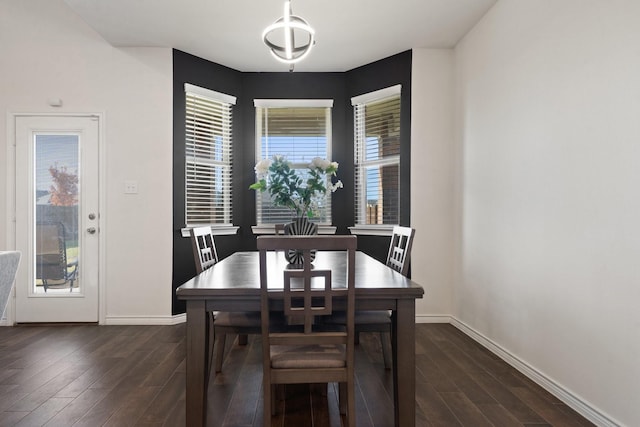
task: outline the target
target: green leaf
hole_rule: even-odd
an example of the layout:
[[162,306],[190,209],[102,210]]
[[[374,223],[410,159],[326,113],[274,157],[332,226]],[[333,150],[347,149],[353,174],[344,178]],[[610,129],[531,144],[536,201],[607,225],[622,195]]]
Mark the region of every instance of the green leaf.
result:
[[267,184],[265,179],[262,179],[257,182],[249,186],[249,189],[258,190],[262,192],[266,190],[267,188]]

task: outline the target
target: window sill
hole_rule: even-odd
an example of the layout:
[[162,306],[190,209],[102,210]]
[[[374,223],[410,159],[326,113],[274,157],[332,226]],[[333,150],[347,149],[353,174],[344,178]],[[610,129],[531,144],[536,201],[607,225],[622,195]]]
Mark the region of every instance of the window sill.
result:
[[[234,235],[238,232],[239,226],[227,225],[223,225],[219,226],[215,225],[211,225],[212,235]],[[190,238],[190,231],[192,227],[185,227],[181,229],[181,233],[182,237]]]
[[[256,225],[251,227],[254,235],[275,235],[275,224],[265,224],[263,225]],[[318,234],[323,235],[332,235],[336,233],[336,227],[329,225],[318,225]]]
[[348,228],[351,234],[356,235],[363,235],[386,236],[391,236],[392,234],[394,225],[356,225]]

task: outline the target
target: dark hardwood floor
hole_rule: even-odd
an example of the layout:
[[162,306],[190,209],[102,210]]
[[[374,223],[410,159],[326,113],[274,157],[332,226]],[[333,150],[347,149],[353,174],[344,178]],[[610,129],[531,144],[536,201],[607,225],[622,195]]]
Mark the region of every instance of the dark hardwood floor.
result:
[[[38,326],[0,327],[0,426],[184,426],[185,415],[185,325],[170,326]],[[416,378],[416,426],[587,426],[592,424],[452,326],[445,324],[419,324],[416,328]],[[247,346],[230,345],[222,373],[211,377],[208,404],[210,426],[262,426],[260,339],[251,336]],[[375,334],[363,334],[357,350],[356,378],[357,384],[357,427],[385,427],[393,425],[391,373],[384,370],[380,344]],[[340,426],[337,399],[337,386],[287,386],[284,392],[286,398],[279,403],[279,415],[272,418],[272,426]]]

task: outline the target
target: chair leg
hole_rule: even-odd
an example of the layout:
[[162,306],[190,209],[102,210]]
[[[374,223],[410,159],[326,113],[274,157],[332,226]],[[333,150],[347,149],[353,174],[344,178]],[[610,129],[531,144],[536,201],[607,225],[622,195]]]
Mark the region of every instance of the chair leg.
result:
[[385,369],[389,370],[392,366],[392,357],[391,338],[389,332],[380,332],[380,337],[384,361]]
[[214,322],[215,318],[214,312],[208,312],[207,330],[206,337],[207,359],[207,379],[209,378],[214,359],[213,354],[214,354],[215,332]]
[[355,427],[355,386],[353,380],[342,383],[339,383],[339,401],[340,413],[343,417],[344,421],[346,427]]
[[341,382],[340,384],[339,382],[339,406],[340,414],[344,415],[347,414],[348,408],[348,397],[347,399],[348,384],[346,383]]
[[347,427],[355,427],[356,423],[355,418],[355,390],[354,377],[351,380],[347,382],[346,386],[347,390]]
[[271,427],[271,421],[274,410],[273,385],[263,383],[263,387],[264,391],[263,395],[263,427]]
[[272,384],[270,390],[271,388],[271,410],[270,415],[274,415],[278,414],[278,406],[281,401],[285,400],[285,388],[284,384]]
[[215,368],[215,372],[217,373],[221,372],[223,363],[225,346],[226,338],[226,333],[218,333],[215,339],[215,345],[217,346],[216,353]]
[[238,334],[238,344],[243,346],[248,344],[248,335],[246,334]]

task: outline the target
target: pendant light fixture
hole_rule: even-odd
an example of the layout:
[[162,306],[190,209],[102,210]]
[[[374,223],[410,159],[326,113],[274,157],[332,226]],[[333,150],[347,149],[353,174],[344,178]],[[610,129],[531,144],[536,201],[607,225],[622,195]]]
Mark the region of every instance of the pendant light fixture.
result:
[[[284,15],[265,29],[262,35],[264,42],[270,50],[271,55],[279,61],[290,65],[290,71],[293,71],[294,64],[305,58],[309,53],[315,43],[315,31],[304,19],[292,13],[291,0],[284,1]],[[298,45],[295,38],[303,42]]]

